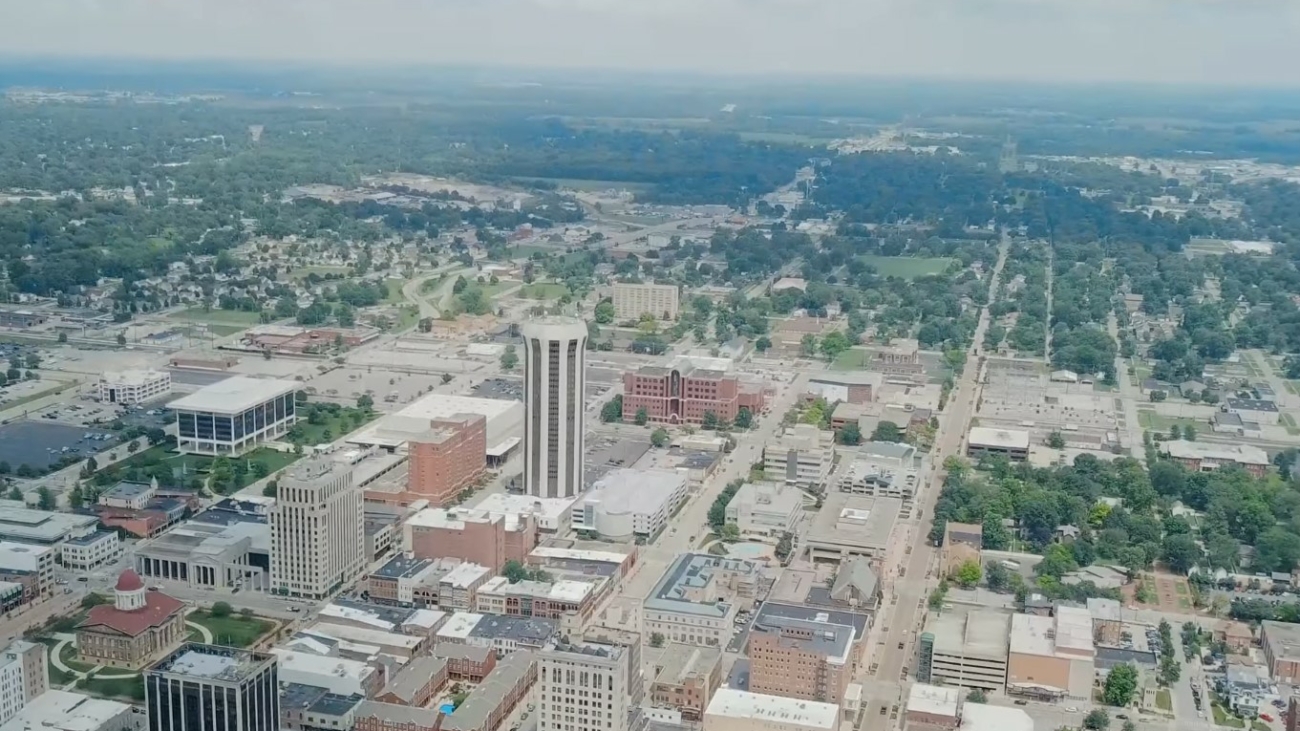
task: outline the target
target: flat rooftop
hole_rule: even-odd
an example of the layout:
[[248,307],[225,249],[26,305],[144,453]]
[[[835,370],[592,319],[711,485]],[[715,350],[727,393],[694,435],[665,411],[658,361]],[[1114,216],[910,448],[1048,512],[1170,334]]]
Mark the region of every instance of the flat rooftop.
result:
[[919,683],[914,683],[910,689],[907,706],[907,711],[957,718],[960,698],[960,689],[953,687],[943,687]]
[[728,688],[721,688],[716,691],[705,712],[706,720],[709,716],[752,720],[783,725],[787,724],[831,730],[838,727],[839,705],[752,693]]
[[150,672],[160,672],[181,675],[186,677],[229,682],[236,682],[248,679],[273,659],[270,655],[221,646],[187,643],[166,658],[150,668]]
[[1266,466],[1270,464],[1267,453],[1258,447],[1242,444],[1222,444],[1197,441],[1173,440],[1162,442],[1160,447],[1163,452],[1176,459],[1208,460]]
[[871,497],[832,492],[826,498],[822,507],[814,518],[812,529],[808,533],[807,545],[814,548],[823,547],[830,549],[842,548],[866,552],[883,550],[887,547],[892,530],[902,506],[902,499],[889,497]]
[[171,410],[230,414],[237,414],[278,397],[296,392],[303,384],[288,380],[254,378],[243,376],[234,376],[204,387],[189,395],[170,402],[167,406]]
[[1030,433],[1027,431],[977,426],[969,428],[968,443],[974,447],[990,447],[1002,449],[1028,449],[1030,444]]
[[54,543],[65,538],[70,532],[82,532],[99,522],[97,516],[58,512],[26,508],[16,501],[5,501],[0,509],[0,539],[15,539],[19,541],[42,544]]
[[696,602],[687,598],[689,592],[706,588],[710,583],[715,572],[727,571],[759,578],[759,570],[757,564],[746,560],[715,556],[708,554],[685,554],[680,556],[669,566],[644,603],[646,609],[696,615],[712,618],[725,618],[728,614],[731,604],[722,601]]
[[1005,661],[1010,647],[1011,615],[989,610],[971,610],[963,612],[959,609],[945,611],[937,615],[931,614],[924,631],[934,636],[934,650],[936,654],[994,658]]
[[1034,731],[1035,726],[1032,718],[1021,708],[967,702],[962,704],[961,725],[962,731]]
[[574,502],[574,498],[547,498],[498,492],[489,494],[476,504],[474,508],[494,513],[509,514],[522,514],[533,515],[552,520],[562,520]]
[[652,514],[658,511],[673,494],[684,487],[687,477],[680,473],[663,470],[614,469],[607,473],[593,484],[590,490],[579,499],[588,502],[597,502],[607,511],[615,513],[643,513]]
[[766,601],[761,606],[754,619],[755,625],[776,618],[783,618],[850,626],[854,631],[856,641],[865,637],[870,619],[868,614],[808,605],[771,601]]
[[1275,657],[1279,659],[1300,660],[1300,625],[1269,620],[1262,622],[1262,633],[1267,639],[1268,646]]
[[92,698],[84,694],[51,688],[31,700],[12,717],[0,726],[0,731],[97,731],[101,729],[115,727],[114,720],[129,715],[133,709],[130,705],[115,701]]

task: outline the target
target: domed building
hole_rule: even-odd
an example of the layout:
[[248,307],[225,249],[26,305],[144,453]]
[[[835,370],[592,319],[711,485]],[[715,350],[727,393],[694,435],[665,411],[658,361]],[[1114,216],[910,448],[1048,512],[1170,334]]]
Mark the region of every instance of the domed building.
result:
[[101,664],[113,667],[137,669],[168,654],[186,640],[185,606],[182,601],[158,591],[148,591],[136,570],[127,569],[120,575],[115,587],[114,603],[93,607],[88,616],[77,628],[78,659],[89,664]]

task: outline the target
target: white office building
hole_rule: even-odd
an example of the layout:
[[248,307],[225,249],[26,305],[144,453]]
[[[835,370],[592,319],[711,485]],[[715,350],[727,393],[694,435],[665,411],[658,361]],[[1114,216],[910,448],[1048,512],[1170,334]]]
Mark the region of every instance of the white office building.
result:
[[679,313],[679,288],[675,285],[619,283],[613,286],[613,301],[618,321],[638,320],[647,313],[658,320],[675,320]]
[[48,657],[45,645],[17,638],[0,653],[0,724],[6,723],[24,709],[27,704],[48,690]]
[[650,538],[657,535],[666,525],[669,519],[688,494],[688,480],[686,474],[665,470],[614,469],[608,473],[593,485],[591,489],[573,504],[571,524],[573,529],[598,534],[601,538],[618,541],[631,540],[637,537]]
[[271,543],[270,562],[272,591],[292,596],[319,599],[358,577],[365,569],[363,490],[354,485],[351,468],[325,457],[316,457],[296,465],[280,478],[277,501],[271,512]]
[[102,403],[119,404],[139,404],[165,395],[171,392],[172,382],[170,373],[166,371],[146,370],[128,370],[117,372],[109,372],[102,375],[97,384],[97,397]]
[[745,483],[725,508],[725,520],[727,524],[736,525],[741,534],[780,537],[783,533],[793,531],[803,511],[804,493],[792,486],[777,482]]
[[177,450],[183,453],[207,455],[239,455],[251,450],[263,443],[283,436],[295,422],[295,394],[301,385],[295,381],[251,378],[236,376],[220,381],[170,403],[168,407],[177,413]]
[[720,688],[714,695],[704,713],[703,731],[834,731],[839,725],[840,707],[835,704],[753,693],[731,688]]
[[630,694],[641,690],[630,686],[629,679],[631,672],[639,674],[640,668],[630,668],[630,650],[621,646],[589,643],[558,643],[539,651],[538,695],[539,711],[537,722],[537,731],[627,731]]
[[587,325],[577,318],[549,317],[526,322],[521,329],[524,340],[524,391],[525,413],[524,438],[524,485],[526,494],[548,498],[576,497],[583,489],[583,467],[585,439],[585,382]]
[[834,434],[810,424],[798,424],[787,428],[764,448],[764,471],[767,479],[784,482],[802,487],[817,487],[824,484],[834,462]]

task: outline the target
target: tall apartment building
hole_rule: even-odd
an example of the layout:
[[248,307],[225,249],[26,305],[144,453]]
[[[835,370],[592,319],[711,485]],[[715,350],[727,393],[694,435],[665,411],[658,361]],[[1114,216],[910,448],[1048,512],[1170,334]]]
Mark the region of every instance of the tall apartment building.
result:
[[629,685],[630,651],[622,646],[591,643],[561,643],[544,648],[539,654],[538,731],[626,731],[629,727],[629,695],[634,689]]
[[582,321],[574,318],[552,317],[527,322],[520,328],[525,343],[524,365],[524,393],[525,415],[524,438],[524,487],[527,494],[540,497],[576,497],[583,489],[583,463],[585,451],[585,402],[587,325]]
[[639,320],[644,314],[648,314],[659,320],[675,320],[679,313],[679,288],[675,285],[641,284],[618,283],[613,286],[613,302],[618,320]]
[[44,693],[49,688],[47,650],[45,645],[17,639],[0,652],[0,724],[7,722],[23,709],[31,700]]
[[407,491],[411,496],[426,499],[433,505],[442,506],[452,501],[465,489],[473,484],[486,471],[486,417],[476,414],[457,414],[449,418],[432,420],[429,431],[408,442],[408,482]]
[[741,408],[747,408],[754,414],[764,407],[764,397],[761,388],[744,388],[738,378],[722,369],[699,367],[687,360],[673,363],[669,366],[644,366],[636,370],[624,373],[623,420],[632,423],[640,411],[644,410],[650,422],[672,424],[701,424],[710,412],[719,421],[734,421]]
[[277,501],[271,512],[271,590],[292,596],[320,599],[361,574],[366,564],[364,532],[363,491],[353,484],[353,474],[349,466],[318,456],[295,465],[280,479]]
[[834,434],[811,424],[798,424],[787,428],[769,444],[764,447],[764,471],[767,479],[805,487],[816,487],[824,484],[829,474],[834,461]]
[[138,404],[170,393],[172,385],[170,372],[150,370],[129,370],[125,371],[106,373],[101,376],[97,384],[97,397],[102,403],[119,404]]
[[454,558],[488,567],[495,572],[511,559],[525,564],[529,554],[537,544],[536,520],[530,514],[502,514],[479,510],[460,508],[448,510],[431,508],[419,512],[408,520],[404,527],[404,550],[419,558],[431,559]]
[[227,647],[188,643],[144,672],[145,702],[149,731],[278,731],[280,722],[277,662],[275,656]]
[[751,660],[750,691],[760,693],[837,704],[841,703],[856,668],[854,634],[854,628],[847,625],[788,617],[760,617],[750,634],[748,648]]

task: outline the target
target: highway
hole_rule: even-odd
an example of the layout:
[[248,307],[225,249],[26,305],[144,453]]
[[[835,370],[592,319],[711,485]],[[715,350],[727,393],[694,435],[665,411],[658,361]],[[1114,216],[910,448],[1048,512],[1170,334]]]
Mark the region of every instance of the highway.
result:
[[[946,414],[941,418],[931,459],[933,467],[932,478],[917,499],[919,511],[916,525],[904,550],[891,552],[882,571],[884,594],[883,611],[876,619],[873,633],[884,638],[876,645],[867,649],[874,672],[859,673],[866,697],[858,728],[879,725],[884,707],[886,716],[894,704],[904,705],[906,688],[905,677],[913,670],[917,649],[914,642],[924,622],[925,606],[930,589],[937,584],[937,578],[930,575],[937,552],[927,541],[929,523],[946,476],[943,463],[947,457],[961,454],[961,446],[975,412],[980,393],[980,373],[982,369],[984,335],[990,323],[989,307],[982,310],[973,339],[974,358],[968,357],[965,368],[949,397]],[[1005,233],[999,248],[999,257],[990,278],[990,304],[996,301],[1010,243]]]

